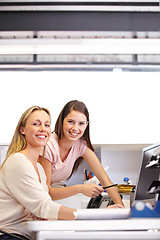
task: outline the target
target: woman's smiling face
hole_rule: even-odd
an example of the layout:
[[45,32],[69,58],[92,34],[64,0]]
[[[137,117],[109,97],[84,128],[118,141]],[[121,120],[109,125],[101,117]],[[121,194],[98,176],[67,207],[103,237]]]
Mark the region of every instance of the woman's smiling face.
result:
[[69,114],[64,118],[63,124],[63,128],[64,138],[74,141],[77,140],[82,137],[88,124],[86,116],[82,113],[78,111],[71,110]]
[[21,127],[20,129],[21,135],[22,133],[25,137],[27,144],[27,146],[41,147],[46,145],[47,141],[48,141],[51,134],[50,119],[50,117],[45,111],[41,110],[37,110],[33,112],[32,112],[28,119],[27,119],[25,127]]

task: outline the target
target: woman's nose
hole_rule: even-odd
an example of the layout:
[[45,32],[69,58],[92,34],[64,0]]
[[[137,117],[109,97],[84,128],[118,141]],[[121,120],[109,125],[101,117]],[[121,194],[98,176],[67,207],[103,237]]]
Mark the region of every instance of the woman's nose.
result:
[[78,127],[77,123],[75,123],[72,128],[75,130],[78,130]]
[[45,125],[41,124],[40,126],[40,130],[43,131],[45,131]]

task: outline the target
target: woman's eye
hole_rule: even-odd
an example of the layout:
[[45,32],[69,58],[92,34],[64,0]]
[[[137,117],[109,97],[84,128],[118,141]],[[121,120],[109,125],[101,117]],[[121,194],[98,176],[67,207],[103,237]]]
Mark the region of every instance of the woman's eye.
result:
[[73,123],[73,121],[71,120],[69,120],[68,123]]
[[47,124],[44,126],[49,127],[50,127],[50,124]]
[[34,126],[38,126],[40,124],[38,123],[33,123]]
[[82,122],[81,121],[80,125],[84,125],[86,123]]

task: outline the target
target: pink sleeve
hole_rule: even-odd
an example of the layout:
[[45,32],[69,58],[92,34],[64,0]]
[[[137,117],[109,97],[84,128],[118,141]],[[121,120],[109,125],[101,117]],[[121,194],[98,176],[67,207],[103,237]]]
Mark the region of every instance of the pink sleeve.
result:
[[44,152],[43,157],[51,162],[55,161],[54,160],[54,148],[52,144],[51,145],[49,141],[46,146],[45,145],[45,149]]
[[56,162],[55,161],[55,157],[57,153],[58,151],[59,153],[58,143],[56,137],[56,135],[55,134],[51,134],[50,138],[45,147],[44,152],[42,156],[48,160],[52,163]]

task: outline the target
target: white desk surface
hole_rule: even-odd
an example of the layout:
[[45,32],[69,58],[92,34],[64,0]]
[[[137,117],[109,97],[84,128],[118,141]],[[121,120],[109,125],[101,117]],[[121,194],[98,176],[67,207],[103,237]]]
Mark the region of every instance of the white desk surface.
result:
[[142,230],[152,230],[156,229],[160,230],[160,218],[128,218],[130,219],[112,220],[72,220],[74,221],[69,220],[63,221],[65,220],[45,221],[29,221],[28,224],[28,228],[29,230],[34,232],[45,231],[110,231],[114,230],[119,231],[123,231],[127,230],[131,231]]
[[36,221],[28,222],[28,226],[29,230],[36,233],[36,240],[95,240],[160,240],[160,218],[130,218],[132,219],[110,220],[76,220],[72,221],[66,220],[67,221],[62,220],[50,221]]

